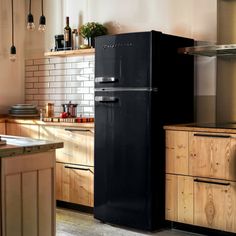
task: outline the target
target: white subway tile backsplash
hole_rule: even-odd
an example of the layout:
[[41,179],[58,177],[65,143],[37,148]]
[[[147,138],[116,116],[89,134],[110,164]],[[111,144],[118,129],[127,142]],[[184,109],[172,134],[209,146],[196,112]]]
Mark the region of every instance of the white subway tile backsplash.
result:
[[73,63],[71,64],[71,68],[88,68],[89,66],[89,62],[80,62],[78,63]]
[[55,116],[59,116],[60,112],[62,112],[62,104],[70,102],[78,104],[77,111],[77,115],[93,117],[94,115],[94,55],[88,55],[86,56],[82,56],[59,58],[49,58],[27,59],[25,62],[25,102],[34,104],[38,106],[38,108],[45,108],[45,105],[49,102],[54,103],[54,110]]
[[56,57],[58,58],[50,58],[49,60],[50,64],[53,64],[56,63],[54,64],[59,63],[66,63],[66,58]]
[[50,76],[56,76],[59,75],[57,76],[62,75],[66,75],[66,70],[65,70],[59,69],[61,70],[50,70]]
[[72,68],[71,64],[69,63],[61,63],[59,64],[55,64],[55,69],[67,69]]
[[35,76],[49,76],[49,71],[34,71],[33,74]]
[[67,60],[68,63],[79,62],[84,61],[84,56],[77,56],[75,57],[68,57]]
[[39,66],[39,70],[51,70],[55,69],[55,65],[53,64],[49,64],[45,65],[41,65]]
[[47,58],[43,58],[39,59],[35,59],[33,61],[35,62],[32,64],[37,65],[49,64],[49,59]]
[[33,66],[26,66],[25,69],[27,71],[37,71],[38,70],[38,66],[37,66],[31,65]]
[[25,60],[25,66],[33,65],[34,60],[30,59],[31,60]]
[[84,72],[83,73],[84,69],[67,69],[67,75],[82,75]]

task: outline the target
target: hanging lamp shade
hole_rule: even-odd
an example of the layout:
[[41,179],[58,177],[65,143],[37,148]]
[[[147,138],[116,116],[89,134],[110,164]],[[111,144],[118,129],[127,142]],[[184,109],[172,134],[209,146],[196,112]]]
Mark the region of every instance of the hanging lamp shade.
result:
[[32,14],[31,11],[31,0],[29,2],[29,13],[27,19],[27,29],[31,31],[35,29],[34,19]]
[[16,59],[16,47],[14,45],[14,18],[13,11],[14,7],[13,4],[13,0],[11,0],[11,4],[12,16],[12,45],[10,49],[10,60],[14,62]]

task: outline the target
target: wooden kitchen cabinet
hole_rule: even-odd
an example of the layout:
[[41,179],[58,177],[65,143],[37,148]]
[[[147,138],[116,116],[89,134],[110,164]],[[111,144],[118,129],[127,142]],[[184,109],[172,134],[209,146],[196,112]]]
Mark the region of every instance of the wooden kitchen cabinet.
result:
[[93,181],[94,175],[94,168],[92,167],[78,165],[74,165],[62,163],[56,163],[56,177],[57,185],[56,190],[57,200],[60,200],[68,202],[82,205],[86,206],[93,207],[94,201],[93,197],[94,193],[93,189],[94,189]]
[[40,126],[40,138],[43,139],[60,141],[64,143],[64,148],[56,150],[56,199],[62,201],[79,204],[86,206],[93,207],[93,181],[94,176],[93,172],[94,166],[94,137],[93,128],[76,127],[68,126]]
[[5,122],[1,123],[0,124],[0,134],[6,134],[5,123]]
[[38,139],[39,137],[39,126],[35,124],[29,124],[11,123],[7,122],[6,125],[6,133],[7,135],[20,136],[33,138]]
[[165,215],[167,220],[230,232],[236,233],[236,131],[232,129],[232,133],[228,130],[207,129],[191,127],[166,126],[166,198]]
[[236,181],[236,165],[235,167],[236,159],[236,135],[232,134],[199,132],[189,132],[189,174],[195,176],[207,177],[212,178],[232,180]]

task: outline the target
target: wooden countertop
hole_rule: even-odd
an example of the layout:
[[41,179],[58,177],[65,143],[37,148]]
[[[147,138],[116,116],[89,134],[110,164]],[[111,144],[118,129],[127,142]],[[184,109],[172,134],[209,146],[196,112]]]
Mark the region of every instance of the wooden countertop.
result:
[[53,149],[62,148],[63,146],[63,142],[55,142],[43,140],[34,139],[30,138],[14,136],[5,135],[1,135],[1,139],[6,141],[6,145],[0,145],[0,158],[5,157],[11,157],[19,155],[36,153],[48,151]]
[[[193,123],[187,123],[189,124],[184,124],[168,125],[164,126],[164,129],[167,130],[174,130],[185,131],[202,132],[206,132],[223,133],[227,133],[236,134],[236,125],[235,123],[227,123],[223,124],[223,123],[218,125],[214,123],[203,124]],[[235,124],[235,128],[230,127],[230,126],[234,126],[234,124]]]
[[62,126],[79,127],[90,128],[94,128],[94,122],[79,123],[77,122],[69,123],[71,122],[45,122],[38,119],[26,119],[12,118],[7,117],[3,118],[0,118],[0,123],[8,122],[9,123],[17,123],[24,124],[39,125],[48,126],[46,125],[55,126]]

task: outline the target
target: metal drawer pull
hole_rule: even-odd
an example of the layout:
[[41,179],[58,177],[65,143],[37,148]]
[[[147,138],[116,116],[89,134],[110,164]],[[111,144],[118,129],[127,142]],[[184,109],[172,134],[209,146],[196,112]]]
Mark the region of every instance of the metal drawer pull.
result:
[[116,97],[102,96],[95,96],[95,100],[96,102],[100,102],[103,103],[101,102],[107,103],[105,102],[113,103],[117,102],[120,100]]
[[95,79],[95,83],[111,83],[116,82],[119,80],[114,77],[96,77]]
[[89,129],[85,129],[71,128],[65,128],[65,131],[76,132],[76,131],[89,132],[93,132]]
[[225,183],[212,181],[208,181],[199,179],[194,179],[194,182],[206,183],[211,184],[221,185],[228,186],[231,184],[229,183]]
[[75,169],[85,171],[91,171],[89,172],[94,173],[90,168],[86,167],[79,167],[75,166],[65,165],[65,168],[71,169]]
[[195,133],[194,136],[205,137],[207,137],[212,138],[210,137],[215,138],[229,138],[232,136],[228,135],[218,135],[204,134]]

